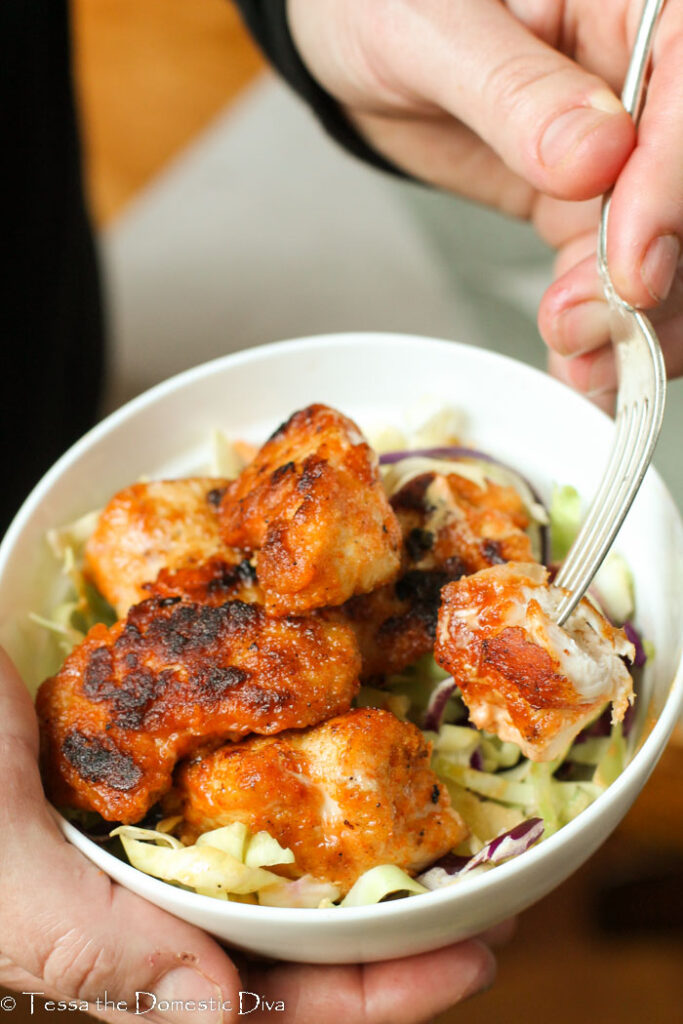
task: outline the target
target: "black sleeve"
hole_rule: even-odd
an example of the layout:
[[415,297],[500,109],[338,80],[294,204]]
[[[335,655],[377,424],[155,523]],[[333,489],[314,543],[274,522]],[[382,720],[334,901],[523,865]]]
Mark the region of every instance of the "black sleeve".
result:
[[2,285],[2,365],[0,371],[0,442],[2,449],[2,485],[0,489],[0,534],[30,488],[67,446],[92,425],[97,415],[103,373],[104,333],[97,261],[83,190],[80,149],[72,82],[67,0],[4,0],[0,6],[0,122],[2,126],[4,185],[0,198],[4,249],[7,256]]
[[286,10],[286,0],[234,0],[248,29],[270,62],[290,85],[311,107],[330,136],[351,153],[377,168],[399,176],[404,176],[403,172],[379,154],[367,143],[346,118],[339,103],[317,83],[300,58],[289,29]]

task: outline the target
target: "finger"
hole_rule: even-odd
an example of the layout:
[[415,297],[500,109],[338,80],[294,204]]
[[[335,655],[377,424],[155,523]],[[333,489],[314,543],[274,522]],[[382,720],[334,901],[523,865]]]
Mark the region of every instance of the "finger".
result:
[[506,0],[507,6],[530,31],[554,48],[573,57],[584,69],[600,76],[617,94],[621,91],[640,10],[639,4],[625,4],[623,0],[602,0],[598,6],[594,0],[575,0],[571,3],[561,0]]
[[[540,332],[545,342],[560,355],[571,357],[600,347],[610,341],[609,313],[596,263],[595,253],[591,253],[557,279],[545,293],[539,307],[538,322]],[[679,272],[675,278],[668,300],[650,313],[650,318],[656,327],[670,376],[680,376],[683,357],[683,334],[680,329],[683,310],[683,273]],[[587,238],[574,245],[575,255],[580,255],[582,244],[589,246],[591,240]],[[558,269],[562,270],[562,261],[558,259]],[[571,261],[572,252],[567,254],[567,262]]]
[[596,198],[579,202],[561,200],[539,193],[533,209],[533,222],[535,230],[546,243],[554,248],[559,249],[575,238],[591,232],[595,234],[599,222],[601,199]]
[[[555,377],[571,387],[576,387],[571,376],[571,371],[574,361],[562,357],[551,351],[548,358],[548,371]],[[609,389],[584,396],[609,415],[613,415],[616,398],[616,389]]]
[[610,341],[609,313],[596,265],[595,253],[593,252],[561,276],[548,288],[541,301],[538,314],[538,325],[542,338],[550,348],[563,357],[575,357],[605,345]]
[[496,949],[507,944],[515,934],[517,929],[517,918],[512,917],[488,929],[476,937],[486,945],[492,948]]
[[411,95],[416,102],[427,100],[463,122],[492,147],[512,170],[543,192],[569,199],[585,199],[603,192],[616,178],[634,144],[634,127],[616,97],[601,79],[588,73],[528,31],[497,0],[481,0],[476,4],[422,3],[402,6],[400,18],[396,18],[393,5],[381,5],[382,16],[369,17],[365,47],[380,79],[393,85],[396,95]]
[[0,833],[4,839],[0,851],[0,942],[2,953],[20,969],[44,981],[46,988],[94,1003],[106,991],[134,1008],[137,992],[151,993],[157,1009],[145,1015],[149,1020],[196,1020],[196,1013],[162,1012],[161,1007],[174,1001],[213,1001],[216,1009],[202,1019],[218,1021],[221,1002],[235,1002],[240,980],[234,967],[217,944],[199,930],[183,922],[116,885],[62,838],[51,816],[41,788],[36,762],[36,727],[30,698],[7,655],[0,651],[0,721],[3,725],[0,746],[0,776],[3,781],[3,800],[0,804]]
[[[65,1003],[72,1002],[67,993],[46,986],[44,980],[36,977],[18,967],[7,958],[0,955],[0,984],[18,993],[16,1007],[20,1012],[20,1020],[35,1016],[40,1020],[44,1019],[39,1010],[44,1000],[50,1000],[55,1003],[61,1001]],[[99,1011],[87,1001],[83,1001],[82,1006],[77,1004],[75,1008],[109,1024],[125,1024],[129,1019],[124,1012],[113,1009]]]
[[525,219],[529,217],[536,194],[531,186],[507,167],[499,157],[468,128],[447,115],[426,118],[410,117],[393,118],[372,114],[356,113],[352,119],[363,135],[393,163],[417,178],[433,185],[496,208],[509,215]]
[[563,24],[565,3],[561,0],[506,0],[506,5],[516,18],[530,30],[534,35],[554,48],[558,48],[563,36]]
[[7,957],[0,953],[0,983],[3,987],[12,989],[15,991],[40,991],[41,987],[44,988],[44,984],[41,979],[37,978],[16,965]]
[[565,382],[592,399],[607,393],[615,392],[617,388],[617,378],[616,367],[612,345],[608,343],[588,353],[582,354],[572,359],[564,360],[563,373]]
[[586,261],[593,266],[597,277],[597,261],[596,248],[597,240],[595,231],[591,230],[574,238],[563,246],[556,255],[553,268],[556,280],[562,277],[567,273]]
[[564,16],[558,45],[573,55],[583,68],[598,75],[618,93],[622,87],[642,5],[641,0],[603,0],[597,5],[594,0],[574,0],[570,3],[564,3]]
[[[266,999],[284,1001],[287,1012],[283,1019],[301,1024],[317,1024],[321,1021],[337,1020],[349,1024],[419,1024],[492,984],[495,974],[495,960],[486,946],[476,940],[470,940],[434,952],[397,960],[359,966],[323,966],[293,965],[251,970],[246,983],[251,991],[265,994]],[[258,1014],[253,1020],[266,1019],[265,1014]]]
[[618,292],[633,305],[650,308],[667,297],[679,264],[683,234],[683,91],[680,87],[680,68],[683,61],[683,5],[670,3],[664,9],[655,39],[654,64],[638,135],[638,144],[623,170],[612,196],[608,234],[608,257],[613,281]]
[[[599,400],[604,409],[607,404],[611,409],[612,399],[607,400],[604,396],[613,396],[617,391],[618,377],[613,345],[609,342],[594,349],[569,358],[564,358],[555,352],[550,353],[551,371],[557,377],[583,393],[592,400]],[[657,331],[662,349],[667,375],[671,379],[683,375],[683,315],[678,315],[658,326]]]

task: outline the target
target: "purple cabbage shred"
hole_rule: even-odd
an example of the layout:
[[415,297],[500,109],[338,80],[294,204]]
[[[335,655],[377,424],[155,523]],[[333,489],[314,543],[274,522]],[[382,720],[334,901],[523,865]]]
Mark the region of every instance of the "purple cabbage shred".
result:
[[628,639],[633,645],[635,649],[635,655],[633,665],[636,668],[642,668],[645,664],[647,660],[647,656],[642,641],[642,635],[630,621],[626,621],[623,626],[624,631]]
[[432,693],[426,710],[424,716],[422,728],[431,731],[438,732],[440,728],[448,701],[453,695],[456,689],[456,683],[450,676],[440,682],[435,688]]
[[453,854],[449,854],[439,859],[426,871],[418,877],[418,881],[430,889],[437,889],[452,882],[456,876],[460,876],[483,864],[495,865],[518,856],[527,850],[542,837],[544,826],[543,818],[534,817],[524,821],[490,841],[474,856],[466,858]]
[[470,767],[474,769],[479,771],[483,770],[484,763],[482,755],[480,750],[477,747],[472,753],[470,759]]

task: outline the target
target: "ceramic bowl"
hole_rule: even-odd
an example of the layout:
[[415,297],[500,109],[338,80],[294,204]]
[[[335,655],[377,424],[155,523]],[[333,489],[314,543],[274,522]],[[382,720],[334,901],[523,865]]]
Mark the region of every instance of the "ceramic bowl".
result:
[[[545,375],[509,359],[454,343],[409,336],[358,333],[301,339],[249,350],[195,368],[159,385],[114,413],[73,446],[40,482],[17,515],[0,548],[0,637],[32,690],[55,666],[50,639],[29,620],[28,612],[48,613],[61,586],[44,532],[103,504],[118,490],[143,475],[157,477],[206,471],[209,435],[218,426],[231,435],[259,443],[294,410],[315,401],[338,407],[370,432],[381,424],[403,425],[411,408],[454,406],[467,414],[468,434],[478,446],[521,470],[547,498],[553,482],[574,484],[586,498],[597,488],[612,439],[612,421],[582,398]],[[533,903],[563,881],[605,840],[631,805],[663,750],[683,703],[681,648],[683,633],[683,529],[675,507],[657,474],[651,470],[617,542],[636,576],[637,623],[657,652],[647,667],[638,701],[630,763],[611,787],[569,825],[517,859],[440,891],[363,908],[315,910],[268,908],[217,901],[173,887],[141,873],[101,849],[60,818],[65,837],[114,879],[153,903],[243,949],[271,957],[325,963],[377,960],[422,952],[478,932]]]

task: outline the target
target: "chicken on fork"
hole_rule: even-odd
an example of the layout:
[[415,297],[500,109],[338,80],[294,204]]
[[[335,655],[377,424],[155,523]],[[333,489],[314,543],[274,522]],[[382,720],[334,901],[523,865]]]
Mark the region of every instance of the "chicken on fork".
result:
[[416,727],[381,709],[357,709],[303,731],[282,733],[275,737],[249,739],[233,745],[225,745],[206,757],[185,763],[177,774],[177,790],[184,818],[184,840],[193,842],[198,834],[239,820],[253,832],[264,830],[293,851],[297,870],[333,884],[345,894],[361,873],[379,864],[396,864],[413,875],[456,846],[468,833],[465,825],[450,804],[448,793],[429,767],[430,747]]
[[486,569],[445,587],[437,630],[436,659],[454,677],[475,726],[518,744],[525,756],[536,761],[549,761],[563,754],[576,735],[611,701],[613,722],[620,721],[634,698],[631,677],[622,659],[634,660],[634,649],[622,630],[614,628],[585,597],[562,628],[554,622],[553,615],[566,591],[547,584],[548,572],[538,564],[510,564]]

